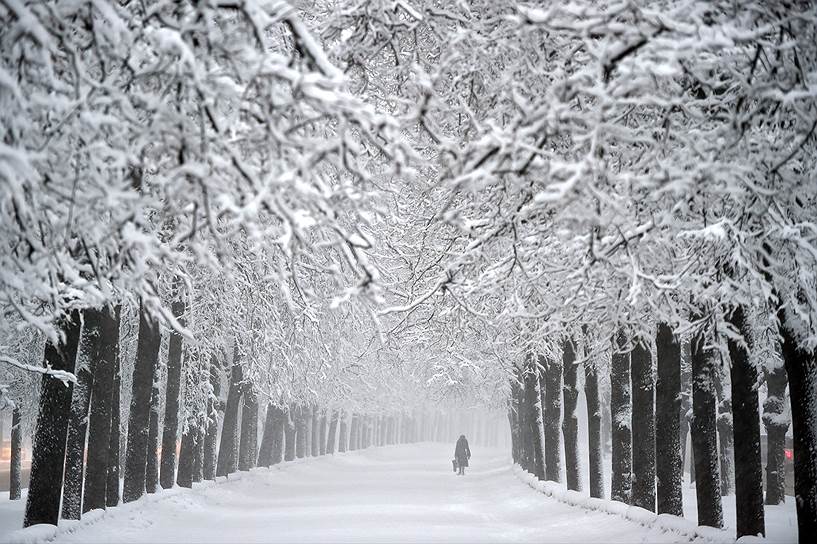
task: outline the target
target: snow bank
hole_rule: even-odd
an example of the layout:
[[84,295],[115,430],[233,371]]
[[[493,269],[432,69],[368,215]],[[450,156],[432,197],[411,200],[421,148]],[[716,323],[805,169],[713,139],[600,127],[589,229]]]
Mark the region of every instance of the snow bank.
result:
[[[678,536],[678,541],[717,543],[734,543],[735,539],[727,531],[710,527],[700,526],[687,519],[667,514],[656,514],[645,509],[616,501],[588,497],[580,492],[566,490],[562,485],[556,482],[538,480],[536,476],[526,471],[516,463],[513,468],[514,474],[521,480],[532,488],[560,502],[574,506],[594,511],[598,511],[621,517],[660,533],[670,533]],[[745,537],[740,539],[739,543],[765,542],[765,539],[754,537]]]

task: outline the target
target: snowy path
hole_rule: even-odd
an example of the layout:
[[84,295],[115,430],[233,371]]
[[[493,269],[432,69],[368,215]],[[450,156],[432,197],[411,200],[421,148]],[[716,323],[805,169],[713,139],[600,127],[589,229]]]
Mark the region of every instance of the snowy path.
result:
[[118,508],[90,524],[81,522],[72,533],[59,535],[57,542],[453,542],[600,542],[671,541],[672,535],[657,533],[619,517],[567,506],[532,490],[513,475],[505,452],[475,449],[470,472],[465,478],[454,475],[450,468],[451,447],[425,444],[371,449],[367,451],[290,463],[241,475],[239,480],[196,488],[191,492],[170,493],[130,507]]

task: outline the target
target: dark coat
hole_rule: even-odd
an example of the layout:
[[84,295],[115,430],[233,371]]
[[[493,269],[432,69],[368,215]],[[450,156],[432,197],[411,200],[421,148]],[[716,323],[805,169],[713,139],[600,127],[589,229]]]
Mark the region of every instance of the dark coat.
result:
[[467,439],[461,438],[457,441],[454,456],[457,462],[458,466],[469,467],[468,461],[471,455],[471,454]]

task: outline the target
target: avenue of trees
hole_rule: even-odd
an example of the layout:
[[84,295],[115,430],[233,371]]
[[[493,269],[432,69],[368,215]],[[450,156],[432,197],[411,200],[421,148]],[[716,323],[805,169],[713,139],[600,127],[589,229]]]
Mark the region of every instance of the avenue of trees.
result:
[[[449,440],[436,410],[480,406],[507,411],[514,459],[538,477],[578,489],[587,471],[590,496],[618,500],[661,513],[683,515],[681,491],[684,458],[694,466],[699,524],[722,527],[721,495],[736,494],[738,536],[764,533],[764,505],[785,501],[783,451],[789,426],[794,446],[794,489],[801,542],[817,531],[817,78],[817,8],[812,2],[654,1],[557,2],[385,0],[356,3],[241,0],[177,2],[0,0],[0,407],[13,411],[18,455],[21,433],[33,434],[33,457],[25,524],[50,523],[118,503],[118,480],[124,479],[123,499],[296,457],[428,438]],[[587,401],[589,466],[580,463],[576,408],[581,389]],[[767,465],[761,466],[761,427],[767,436]],[[605,421],[609,422],[610,459],[604,458]],[[609,496],[602,479],[607,469],[613,478]]]

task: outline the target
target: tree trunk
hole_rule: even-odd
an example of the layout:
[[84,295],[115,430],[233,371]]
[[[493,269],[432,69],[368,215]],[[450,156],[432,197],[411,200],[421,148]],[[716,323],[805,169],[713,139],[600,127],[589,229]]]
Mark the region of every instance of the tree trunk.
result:
[[161,339],[160,328],[143,304],[140,304],[140,320],[136,358],[132,380],[132,395],[128,423],[123,496],[123,502],[131,502],[143,496],[146,490],[146,475],[148,460],[151,402],[151,396],[155,370],[157,366]]
[[294,405],[290,404],[287,410],[285,432],[285,453],[284,457],[285,461],[291,461],[295,459],[296,449],[296,414],[294,413],[295,409]]
[[121,388],[121,379],[119,355],[118,350],[114,355],[114,378],[113,389],[111,393],[111,416],[108,452],[106,491],[106,507],[116,507],[120,501],[120,443],[121,437],[120,420],[121,408],[120,404]]
[[536,472],[534,457],[533,435],[529,421],[530,420],[531,410],[528,406],[527,397],[527,389],[526,375],[524,369],[517,366],[516,371],[518,382],[517,392],[518,396],[516,400],[517,410],[520,428],[520,449],[521,459],[520,466],[525,470],[532,473]]
[[205,422],[197,420],[198,426],[196,430],[194,451],[193,464],[193,482],[199,482],[203,481],[204,457],[204,446],[206,435]]
[[296,426],[295,447],[295,452],[296,458],[300,459],[306,457],[306,452],[308,429],[308,420],[311,420],[312,416],[311,412],[305,405],[301,405],[296,408],[295,414],[296,418],[295,422]]
[[89,368],[90,361],[96,359],[100,341],[101,316],[99,311],[93,310],[83,311],[84,323],[80,343],[76,369],[77,382],[73,388],[66,448],[65,471],[62,504],[62,519],[79,520],[82,512],[82,487],[84,475],[88,414],[93,377]]
[[274,405],[270,403],[267,408],[263,433],[258,455],[257,464],[260,467],[268,467],[271,465],[273,444],[276,424],[276,414]]
[[626,351],[627,347],[627,339],[624,331],[620,329],[617,333],[612,345],[611,380],[612,462],[612,476],[611,499],[629,504],[632,497],[632,447],[631,424],[632,419],[630,369],[630,353]]
[[721,496],[727,496],[733,494],[735,478],[734,463],[734,454],[731,399],[728,393],[721,398],[717,405],[717,424],[719,448],[721,486]]
[[239,470],[244,471],[248,471],[256,465],[257,452],[258,416],[258,404],[256,394],[248,383],[245,387],[244,399],[242,411],[239,459]]
[[785,394],[787,385],[786,372],[782,360],[776,360],[767,365],[766,378],[768,394],[763,407],[763,421],[767,435],[766,495],[765,503],[769,505],[777,505],[785,502],[785,441],[789,423],[785,408]]
[[[92,400],[89,419],[87,462],[84,487],[83,513],[95,509],[104,509],[106,505],[107,481],[111,437],[113,392],[115,376],[117,372],[119,347],[120,307],[105,308],[101,311],[100,344],[96,358],[90,362],[92,373],[94,377],[91,396]],[[114,433],[118,437],[118,426]]]
[[341,409],[340,414],[340,424],[338,442],[338,452],[342,453],[347,451],[348,447],[347,442],[347,433],[348,429],[347,420],[347,415],[345,411]]
[[[197,432],[195,419],[191,417],[188,419],[186,427],[182,435],[178,466],[178,472],[176,475],[176,483],[181,487],[192,488],[194,467],[194,459],[195,439]],[[168,487],[163,484],[164,489],[168,489],[173,486]]]
[[[168,342],[167,379],[165,398],[165,410],[163,424],[160,475],[160,485],[166,489],[173,487],[176,467],[176,444],[179,433],[179,410],[181,386],[183,343],[183,337],[175,331],[171,331]],[[185,325],[185,302],[180,298],[172,302],[171,307],[174,316],[183,328]]]
[[21,461],[22,449],[21,416],[19,408],[15,406],[12,412],[12,422],[10,448],[11,446],[10,459],[9,496],[10,500],[19,500],[21,497]]
[[543,357],[539,361],[547,367],[543,375],[544,381],[544,390],[540,397],[542,405],[544,437],[544,459],[545,479],[550,481],[561,482],[561,422],[562,400],[562,366],[561,361],[555,360],[545,361]]
[[[66,386],[63,382],[48,375],[43,375],[39,404],[39,413],[34,437],[29,488],[23,525],[25,527],[41,523],[56,525],[59,517],[68,426],[68,421],[73,385]],[[44,355],[44,366],[57,370],[70,372],[74,371],[81,324],[78,311],[72,311],[60,324],[60,331],[63,336],[63,341],[56,345],[50,341],[46,344]]]
[[238,458],[238,420],[241,398],[243,375],[243,370],[241,366],[238,353],[236,348],[234,355],[231,371],[231,376],[226,404],[219,449],[218,454],[216,476],[226,476],[236,471]]
[[220,366],[216,357],[213,355],[210,360],[210,380],[211,392],[207,401],[207,410],[206,433],[203,446],[203,464],[202,471],[204,480],[214,480],[216,474],[217,454],[218,432],[218,413],[220,410],[220,404],[219,400],[221,385]]
[[157,492],[159,488],[159,425],[160,397],[161,393],[160,382],[161,367],[158,363],[154,370],[153,382],[151,392],[147,460],[145,480],[145,488],[147,493],[151,494]]
[[631,352],[632,420],[632,466],[633,470],[632,501],[633,505],[655,512],[655,480],[656,476],[655,457],[656,440],[654,394],[655,389],[651,353],[643,343],[638,341]]
[[810,540],[817,532],[817,353],[804,350],[797,342],[796,338],[789,328],[786,312],[781,309],[779,313],[783,357],[788,379],[792,412],[792,419],[794,455],[794,488],[797,513],[799,542],[804,543]]
[[656,337],[657,361],[656,404],[656,417],[655,421],[656,441],[657,512],[661,514],[665,513],[683,517],[682,485],[683,481],[683,463],[681,455],[681,420],[679,416],[681,409],[681,352],[679,343],[667,323],[659,323]]
[[319,434],[318,441],[319,439],[319,454],[322,456],[326,454],[326,447],[327,425],[327,417],[325,411],[322,410],[320,415]]
[[757,385],[759,376],[757,368],[750,358],[753,341],[743,307],[738,305],[731,315],[729,321],[742,335],[743,343],[730,336],[727,340],[731,363],[731,380],[734,439],[734,456],[737,537],[748,535],[765,535],[765,530],[761,449],[760,439],[759,404]]
[[286,415],[283,409],[276,406],[274,408],[276,415],[276,422],[274,428],[271,458],[271,465],[280,463],[283,459],[285,439]]
[[532,355],[527,355],[526,360],[526,365],[524,376],[524,409],[526,413],[525,421],[527,425],[525,432],[528,436],[529,451],[531,465],[529,469],[539,480],[545,480],[545,469],[543,453],[543,421],[541,400],[539,371]]
[[317,406],[310,406],[307,418],[308,426],[307,433],[307,450],[310,455],[316,457],[320,454],[319,421],[319,412]]
[[[692,393],[691,350],[691,342],[687,340],[682,343],[681,378],[681,408],[679,416],[679,421],[681,432],[680,442],[681,446],[681,460],[682,472],[686,464],[686,459],[687,449],[686,445],[692,418]],[[694,483],[694,460],[690,449],[690,481]]]
[[338,426],[339,417],[339,413],[337,410],[333,410],[331,418],[331,422],[329,425],[328,435],[326,443],[326,453],[330,454],[334,454],[335,450],[336,435]]
[[716,369],[716,353],[706,345],[706,334],[702,331],[698,331],[691,341],[693,415],[691,423],[691,435],[696,477],[696,490],[698,514],[698,524],[721,528],[723,524],[722,506],[720,492],[719,462],[717,448],[716,417],[715,410],[716,398],[714,382]]
[[565,462],[567,486],[569,490],[581,491],[578,441],[578,423],[576,411],[578,400],[577,375],[578,371],[575,350],[572,338],[567,338],[563,344],[563,374],[564,416],[562,424],[562,430],[565,446]]
[[590,496],[596,498],[605,498],[603,472],[603,462],[601,432],[601,411],[597,370],[593,364],[585,361],[585,392],[588,416],[588,439]]

